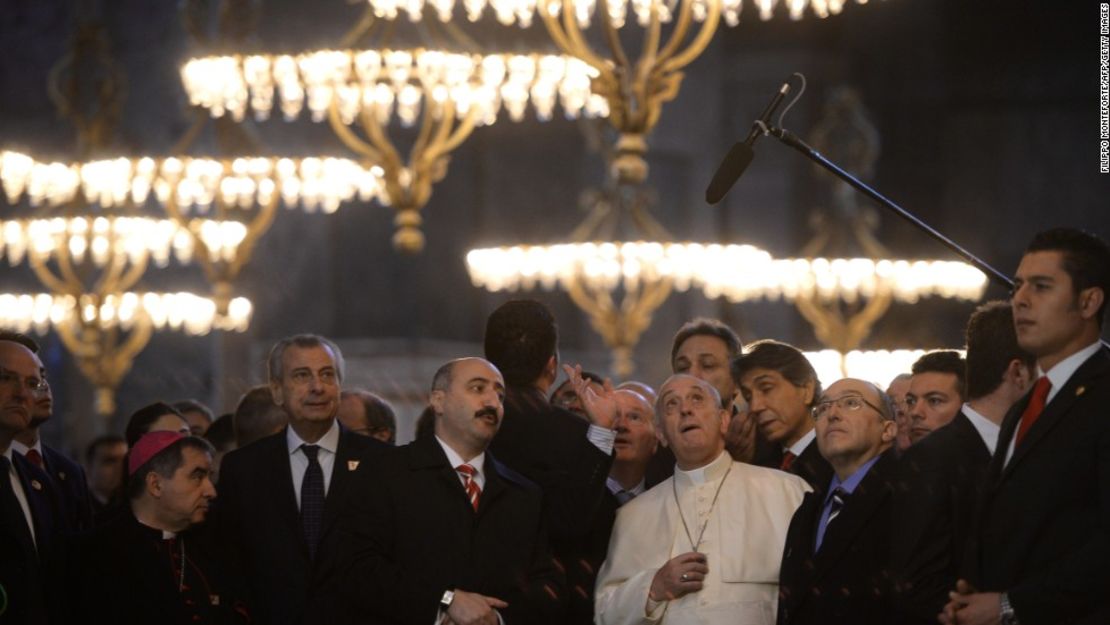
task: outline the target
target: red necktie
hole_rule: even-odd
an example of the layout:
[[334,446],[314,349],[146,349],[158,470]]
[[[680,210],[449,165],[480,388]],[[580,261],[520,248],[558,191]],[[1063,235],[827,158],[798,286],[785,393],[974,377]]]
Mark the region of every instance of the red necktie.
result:
[[44,468],[44,464],[43,459],[41,455],[36,449],[32,448],[27,451],[24,457],[41,470]]
[[785,471],[789,471],[793,463],[797,456],[792,452],[786,451],[783,456],[780,467],[781,470]]
[[463,477],[464,488],[474,510],[477,512],[479,504],[481,490],[474,478],[477,474],[477,470],[472,466],[468,464],[463,464],[456,467],[456,471]]
[[1030,400],[1022,414],[1015,443],[1015,447],[1021,444],[1023,439],[1029,430],[1039,417],[1045,407],[1047,396],[1051,387],[1051,383],[1047,376],[1043,376],[1036,381]]

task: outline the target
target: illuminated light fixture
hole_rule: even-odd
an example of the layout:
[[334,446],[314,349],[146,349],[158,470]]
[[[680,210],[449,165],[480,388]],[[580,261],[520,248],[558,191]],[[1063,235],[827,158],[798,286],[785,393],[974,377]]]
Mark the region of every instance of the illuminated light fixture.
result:
[[[477,21],[489,10],[502,25],[518,24],[523,27],[529,27],[537,10],[557,17],[561,11],[568,11],[582,28],[589,26],[593,15],[600,9],[605,11],[605,16],[617,29],[625,25],[630,9],[640,26],[646,26],[651,22],[653,6],[657,6],[663,22],[671,22],[674,3],[654,2],[650,0],[616,0],[600,3],[595,0],[580,0],[573,2],[552,0],[460,0],[468,20]],[[452,19],[455,8],[455,0],[367,0],[377,18],[393,20],[403,13],[412,21],[420,21],[427,8],[440,20],[446,22]],[[779,5],[785,6],[792,20],[802,19],[807,8],[817,17],[822,18],[841,13],[847,0],[747,0],[758,12],[761,20],[770,20]],[[703,21],[714,3],[718,5],[727,23],[733,26],[738,24],[745,3],[741,0],[699,0],[691,3],[695,20]],[[867,0],[855,0],[857,4],[866,4]]]
[[[181,263],[198,258],[212,287],[221,314],[225,313],[232,298],[232,285],[253,252],[254,245],[272,224],[278,203],[312,212],[334,213],[344,201],[369,201],[383,194],[382,169],[341,158],[280,158],[246,157],[231,159],[189,158],[117,158],[78,163],[41,163],[20,152],[0,152],[0,183],[10,204],[26,199],[32,207],[65,207],[74,202],[126,211],[118,215],[57,217],[6,221],[0,226],[0,249],[16,265],[28,251],[34,264],[66,254],[66,262],[83,262],[87,254],[100,269],[118,254],[124,256],[141,276],[148,253],[160,267],[167,265],[171,249]],[[145,205],[150,199],[163,206],[171,220],[126,215],[127,208]]]
[[218,314],[216,301],[189,293],[124,292],[108,294],[102,297],[87,293],[74,295],[0,293],[0,327],[21,332],[33,331],[41,335],[53,328],[75,358],[81,371],[96,388],[96,411],[107,416],[115,411],[115,391],[131,367],[134,358],[147,344],[154,330],[181,331],[194,336],[204,335],[213,330],[244,332],[247,328],[252,314],[252,305],[246,298],[238,297],[231,300],[226,314]]
[[[467,139],[476,126],[492,124],[504,109],[514,121],[522,119],[530,105],[540,120],[551,119],[558,104],[567,118],[602,116],[608,113],[606,100],[591,92],[591,82],[598,74],[582,60],[552,55],[458,54],[426,49],[407,50],[324,50],[293,56],[247,55],[196,58],[187,62],[180,72],[191,103],[207,108],[214,118],[229,114],[236,120],[244,119],[249,109],[257,120],[267,119],[276,107],[287,121],[308,112],[313,121],[327,121],[342,142],[367,162],[380,168],[384,192],[377,196],[381,203],[394,208],[397,231],[392,239],[397,250],[414,253],[424,248],[420,211],[429,201],[433,185],[445,175],[449,154]],[[418,136],[407,159],[389,138],[388,127],[394,118],[403,126],[419,126]]]
[[[804,352],[807,358],[813,366],[820,380],[826,386],[837,380],[847,377],[869,381],[885,389],[897,374],[910,373],[914,362],[929,350],[918,349],[894,350],[855,350],[845,353],[830,349],[813,352]],[[956,350],[963,354],[964,350]]]

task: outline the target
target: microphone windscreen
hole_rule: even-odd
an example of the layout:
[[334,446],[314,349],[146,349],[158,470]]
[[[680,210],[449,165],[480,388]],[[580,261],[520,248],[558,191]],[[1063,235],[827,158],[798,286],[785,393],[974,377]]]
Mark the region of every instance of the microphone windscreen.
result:
[[750,164],[754,154],[752,146],[747,142],[738,142],[731,148],[714,175],[706,191],[706,201],[710,204],[717,204],[727,193]]

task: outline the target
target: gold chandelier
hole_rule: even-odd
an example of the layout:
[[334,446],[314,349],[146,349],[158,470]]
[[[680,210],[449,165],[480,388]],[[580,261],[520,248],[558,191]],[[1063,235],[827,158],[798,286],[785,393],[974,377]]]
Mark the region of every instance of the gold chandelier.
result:
[[[295,119],[307,109],[314,122],[328,121],[336,136],[363,160],[381,171],[383,191],[377,199],[395,210],[394,247],[403,252],[419,252],[424,246],[421,211],[430,198],[433,185],[445,175],[450,153],[467,139],[475,127],[494,123],[503,108],[515,122],[523,118],[529,104],[541,121],[552,118],[557,103],[567,117],[607,115],[606,101],[589,91],[595,72],[580,60],[554,55],[524,54],[463,54],[420,48],[404,49],[321,50],[297,55],[216,56],[191,59],[182,67],[182,79],[191,102],[208,109],[214,118],[228,114],[240,121],[250,109],[256,120],[266,120],[277,107],[286,121]],[[395,118],[404,128],[419,125],[418,136],[406,159],[390,136],[389,125]],[[358,39],[358,31],[347,38]]]

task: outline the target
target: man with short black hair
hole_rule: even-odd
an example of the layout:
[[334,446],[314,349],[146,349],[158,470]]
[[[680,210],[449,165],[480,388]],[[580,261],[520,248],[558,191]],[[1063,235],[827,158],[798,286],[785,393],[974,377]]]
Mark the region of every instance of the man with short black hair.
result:
[[248,622],[246,614],[224,587],[224,579],[202,534],[190,530],[205,520],[216,492],[210,477],[213,449],[206,440],[176,432],[158,431],[143,435],[130,452],[128,466],[127,506],[123,512],[75,542],[71,556],[69,587],[75,596],[70,606],[70,622],[133,625],[152,623],[219,623]]
[[544,495],[553,554],[562,566],[591,528],[603,497],[607,492],[605,485],[612,462],[615,433],[603,414],[592,423],[547,401],[547,393],[557,377],[558,355],[558,332],[554,317],[546,306],[536,300],[513,300],[500,305],[488,318],[484,340],[485,357],[504,375],[506,390],[503,423],[489,448],[501,461],[540,486]]
[[791,521],[782,563],[778,625],[886,625],[899,622],[890,618],[891,589],[888,562],[891,534],[898,529],[891,524],[892,479],[897,459],[892,448],[897,432],[893,404],[889,397],[873,383],[847,378],[832,384],[815,404],[816,440],[821,454],[835,470],[830,481],[806,496]]
[[1008,302],[997,301],[981,305],[970,318],[966,331],[968,400],[950,423],[938,429],[905,451],[901,459],[899,486],[895,493],[895,538],[893,542],[891,567],[896,582],[898,623],[931,625],[943,607],[960,571],[980,482],[996,446],[1000,424],[1007,411],[1030,387],[1035,365],[1035,359],[1018,345],[1011,306]]
[[910,432],[911,445],[916,444],[932,432],[950,423],[957,415],[966,397],[966,364],[959,352],[952,350],[934,350],[923,355],[914,363],[911,370],[913,375],[906,396],[906,409],[909,413],[911,427]]
[[532,483],[497,460],[488,448],[502,423],[504,384],[498,369],[482,358],[463,358],[446,363],[435,373],[429,400],[435,415],[434,435],[396,449],[359,477],[354,490],[360,493],[342,527],[353,562],[347,581],[347,594],[358,621],[419,625],[447,622],[488,625],[558,624],[564,587],[548,553],[541,491]]
[[960,580],[942,616],[947,623],[994,623],[1036,625],[1043,623],[1110,623],[1110,523],[1110,418],[1110,351],[1100,341],[1110,284],[1110,248],[1095,235],[1072,229],[1056,229],[1037,234],[1024,253],[1015,276],[1012,306],[1018,344],[1037,358],[1038,376],[1031,392],[1013,406],[1003,421],[996,450],[988,467],[970,542],[965,580]]
[[739,381],[740,391],[748,405],[751,418],[755,420],[764,438],[782,449],[782,460],[778,468],[804,478],[814,489],[824,488],[833,474],[832,468],[819,452],[812,414],[813,405],[821,393],[821,385],[816,372],[803,353],[792,345],[771,340],[762,340],[749,345],[743,354],[736,357],[732,363],[733,376]]
[[85,458],[85,465],[94,516],[98,515],[115,502],[115,498],[122,490],[125,473],[124,461],[128,448],[123,436],[115,435],[102,435],[91,442],[86,449]]
[[318,335],[304,334],[282,339],[272,347],[268,361],[269,386],[274,402],[286,411],[290,425],[282,431],[228,453],[221,464],[218,529],[237,576],[247,584],[246,595],[255,621],[268,624],[332,623],[350,621],[339,595],[340,578],[346,573],[339,567],[343,557],[336,526],[351,499],[362,496],[350,487],[357,473],[388,446],[374,439],[343,431],[336,420],[343,373],[343,357],[336,343]]

